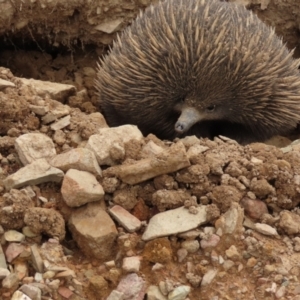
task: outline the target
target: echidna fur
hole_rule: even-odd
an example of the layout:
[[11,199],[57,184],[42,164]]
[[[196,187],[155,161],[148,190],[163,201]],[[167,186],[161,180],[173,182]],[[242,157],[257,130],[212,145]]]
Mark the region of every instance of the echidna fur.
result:
[[300,91],[299,60],[293,59],[293,51],[289,51],[280,38],[276,36],[274,30],[263,23],[258,17],[241,5],[230,4],[216,0],[165,0],[149,7],[118,37],[108,55],[103,58],[98,69],[97,86],[100,96],[100,106],[110,126],[118,126],[124,124],[136,124],[144,134],[152,133],[161,138],[172,139],[177,136],[192,135],[211,137],[221,134],[235,139],[242,143],[264,140],[276,134],[283,134],[296,127],[300,117]]

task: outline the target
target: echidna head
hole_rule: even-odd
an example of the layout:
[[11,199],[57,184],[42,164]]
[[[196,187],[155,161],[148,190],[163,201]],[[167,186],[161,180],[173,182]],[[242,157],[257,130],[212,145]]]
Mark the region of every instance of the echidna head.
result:
[[218,96],[214,96],[212,92],[212,97],[208,97],[205,99],[199,99],[199,96],[188,97],[181,102],[180,104],[176,105],[176,110],[180,112],[180,116],[177,121],[175,125],[175,131],[180,134],[186,133],[192,126],[199,122],[206,121],[211,121],[232,120],[236,119],[233,115],[238,111],[237,107],[231,106],[228,101],[230,96],[225,93],[222,96],[220,100]]

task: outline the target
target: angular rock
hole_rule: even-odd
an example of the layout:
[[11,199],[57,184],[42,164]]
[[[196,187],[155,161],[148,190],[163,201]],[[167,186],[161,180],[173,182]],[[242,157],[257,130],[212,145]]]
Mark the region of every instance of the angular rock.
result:
[[191,287],[190,286],[186,286],[182,285],[177,287],[172,291],[168,294],[168,300],[182,300],[186,299],[186,297],[189,293],[191,289]]
[[131,214],[126,210],[122,207],[118,205],[116,205],[109,209],[109,212],[115,220],[129,232],[134,232],[140,229],[141,225],[141,221]]
[[201,286],[204,286],[202,287],[209,285],[215,277],[217,275],[218,271],[219,270],[212,269],[210,270],[208,270],[204,275],[202,279]]
[[123,147],[123,144],[127,142],[132,139],[141,140],[143,136],[137,126],[131,125],[123,125],[123,126],[108,128],[99,128],[99,134],[92,135],[89,139],[86,148],[92,150],[95,154],[99,165],[114,165],[115,163],[110,155],[110,151],[113,146],[118,144]]
[[70,169],[66,174],[63,180],[61,191],[64,200],[68,206],[73,207],[78,207],[90,202],[99,201],[104,198],[104,192],[102,186],[98,182],[93,174],[83,171],[79,171],[74,169]]
[[123,278],[119,283],[116,290],[123,293],[124,295],[124,300],[142,300],[144,299],[145,291],[145,283],[143,279],[136,274],[132,273]]
[[107,298],[106,300],[123,300],[124,298],[124,293],[120,292],[116,290],[113,290]]
[[29,133],[19,136],[15,141],[15,148],[22,163],[25,165],[29,164],[41,158],[50,158],[56,154],[55,147],[53,141],[49,137],[44,134],[38,133]]
[[221,230],[223,234],[238,234],[243,232],[243,226],[244,212],[243,210],[238,203],[232,202],[231,207],[215,222],[215,226],[217,230]]
[[20,169],[16,172],[6,178],[3,182],[6,189],[9,190],[12,188],[17,188],[22,187],[28,185],[37,185],[41,183],[48,182],[59,182],[63,179],[64,173],[60,170],[56,168],[50,166],[46,159],[38,159],[38,160]]
[[130,257],[125,257],[123,260],[122,269],[127,273],[138,273],[140,268],[141,262],[141,257],[137,256],[134,256]]
[[44,266],[43,261],[39,252],[39,250],[36,244],[35,244],[30,247],[31,249],[31,256],[34,269],[40,273],[43,273],[44,269]]
[[41,298],[41,290],[37,287],[32,285],[26,284],[24,284],[18,289],[25,294],[33,300],[40,300]]
[[20,291],[15,291],[13,295],[12,296],[11,300],[34,300],[32,299]]
[[5,253],[7,262],[11,263],[14,259],[20,255],[24,250],[24,246],[22,244],[16,243],[10,243],[6,249]]
[[19,78],[24,84],[29,85],[30,85],[36,90],[37,94],[43,98],[47,95],[52,99],[58,100],[59,101],[63,103],[67,100],[68,97],[75,94],[76,90],[76,89],[73,85],[57,83],[55,82],[44,81],[32,79]]
[[1,244],[0,245],[0,268],[8,269],[7,268],[7,266],[5,257]]
[[274,228],[269,225],[260,223],[256,223],[255,226],[255,230],[265,235],[272,236],[277,236],[278,234],[275,228]]
[[151,218],[147,227],[142,237],[143,240],[146,241],[159,237],[167,236],[172,235],[194,229],[208,221],[207,220],[206,208],[205,206],[195,207],[198,213],[194,214],[190,213],[188,209],[182,207],[157,214]]
[[94,153],[86,148],[77,148],[71,150],[55,156],[49,161],[50,165],[59,169],[65,172],[70,169],[74,169],[89,172],[95,175],[101,175],[101,170],[99,166]]
[[0,79],[0,90],[2,90],[8,87],[15,87],[15,84],[9,81],[5,80],[1,78]]
[[187,157],[185,148],[182,142],[179,141],[171,146],[170,149],[159,154],[155,157],[151,157],[144,159],[140,160],[133,164],[120,165],[109,168],[107,171],[109,174],[114,175],[120,178],[125,183],[133,185],[147,180],[160,175],[175,172],[185,167],[191,166],[188,157]]
[[50,128],[55,131],[60,130],[70,125],[71,116],[69,115],[66,116],[60,119],[56,122],[50,125]]
[[6,277],[10,274],[10,271],[8,269],[0,267],[0,280],[4,279]]
[[116,238],[118,233],[114,223],[108,214],[104,210],[102,204],[96,202],[94,203],[90,203],[85,207],[78,209],[71,214],[68,225],[74,239],[85,254],[89,256],[93,256],[98,259],[107,260],[112,258],[114,254],[114,247]]
[[25,236],[21,233],[17,231],[13,230],[9,230],[5,232],[4,235],[5,240],[9,242],[22,242],[25,238]]
[[3,279],[2,283],[2,287],[8,289],[16,289],[18,286],[19,280],[16,274],[15,273],[11,273]]
[[299,233],[300,231],[300,216],[292,212],[284,210],[280,214],[280,220],[278,226],[280,228],[287,234],[290,235],[294,235]]
[[101,24],[95,26],[94,29],[110,34],[119,30],[120,30],[122,23],[124,19],[125,18],[118,18],[116,19],[101,23]]
[[167,300],[167,299],[161,292],[158,286],[150,285],[147,290],[147,300]]

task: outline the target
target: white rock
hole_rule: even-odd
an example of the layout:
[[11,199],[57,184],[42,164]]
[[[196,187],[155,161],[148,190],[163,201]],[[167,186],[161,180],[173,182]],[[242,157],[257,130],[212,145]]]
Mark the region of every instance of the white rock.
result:
[[206,286],[210,284],[217,274],[218,272],[218,270],[210,269],[212,270],[210,270],[204,274],[203,278],[202,279],[201,286]]
[[55,146],[52,140],[47,136],[43,134],[39,133],[29,133],[19,136],[15,141],[15,148],[23,165],[26,165],[33,162],[38,159],[43,158],[50,158],[56,154]]
[[150,285],[147,290],[147,300],[167,300],[167,299],[161,292],[158,286],[152,285]]
[[29,297],[34,300],[40,300],[41,298],[41,290],[37,287],[32,285],[26,284],[25,284],[21,286],[19,290],[25,294]]
[[118,31],[120,29],[124,18],[117,18],[117,19],[104,22],[94,27],[96,30],[104,32],[109,34]]
[[60,119],[56,122],[50,125],[50,128],[55,131],[58,130],[62,129],[70,125],[71,116],[69,115],[66,116]]
[[57,101],[64,102],[70,96],[75,94],[76,90],[76,89],[73,85],[57,83],[54,82],[44,81],[32,79],[19,78],[24,84],[29,85],[30,85],[36,90],[37,94],[43,98],[47,95],[52,99],[59,100]]
[[64,177],[61,189],[62,196],[67,205],[71,207],[78,207],[90,202],[98,201],[104,199],[104,191],[102,187],[98,182],[93,174],[83,171],[79,171],[74,169],[70,169]]
[[17,188],[22,187],[28,185],[37,185],[41,183],[48,182],[59,182],[63,179],[64,173],[60,170],[56,168],[50,166],[46,159],[38,159],[38,160],[20,169],[15,173],[7,177],[3,182],[6,189],[9,190],[12,188]]
[[11,300],[34,300],[32,299],[20,291],[15,291],[13,295],[12,296]]
[[156,144],[152,141],[150,140],[142,149],[142,153],[146,156],[155,156],[160,153],[164,151],[164,149]]
[[177,287],[172,291],[168,294],[168,300],[184,300],[189,293],[192,287],[183,285]]
[[95,154],[91,150],[84,148],[76,148],[55,156],[49,161],[50,165],[59,169],[65,172],[71,169],[76,169],[82,171],[86,171],[92,173],[96,175],[101,175],[101,170],[98,164]]
[[194,229],[203,224],[207,221],[206,206],[200,206],[195,209],[199,212],[196,214],[191,214],[187,208],[181,207],[176,209],[170,210],[157,214],[151,218],[149,223],[142,237],[142,239],[146,241],[159,237],[172,235]]
[[124,293],[120,292],[116,290],[113,290],[107,298],[106,300],[123,300],[124,298]]
[[270,225],[259,223],[255,223],[255,230],[261,233],[262,234],[272,236],[277,236],[278,234],[275,228],[271,227]]
[[143,138],[143,136],[137,126],[131,125],[123,125],[123,126],[108,128],[99,128],[99,134],[92,135],[89,139],[86,147],[94,152],[98,161],[99,165],[113,165],[114,163],[110,156],[110,150],[114,144],[118,143],[121,144],[125,143],[132,139],[136,139],[139,140]]
[[132,272],[136,273],[139,272],[140,267],[141,263],[141,257],[137,256],[133,256],[131,257],[125,257],[123,260],[122,268],[126,273],[130,273]]
[[8,87],[15,87],[15,84],[11,82],[0,78],[0,90],[1,90]]
[[109,209],[109,212],[116,221],[128,231],[130,232],[134,232],[140,229],[141,225],[141,221],[131,214],[126,210],[122,207],[118,205],[116,205]]
[[199,144],[195,144],[193,145],[188,149],[187,154],[188,158],[190,159],[195,157],[208,150],[209,150],[209,147],[203,146]]
[[6,277],[10,274],[10,271],[8,269],[0,267],[0,280],[4,279]]
[[104,260],[111,259],[114,254],[112,250],[118,233],[114,223],[108,214],[104,211],[103,206],[99,202],[89,203],[88,205],[73,211],[69,220],[69,228],[74,239],[85,254],[92,255],[96,258]]
[[5,240],[9,242],[21,242],[25,240],[25,235],[15,230],[9,230],[5,232],[4,235]]
[[30,110],[34,113],[39,116],[44,116],[47,112],[48,114],[49,108],[46,106],[30,105],[29,105]]

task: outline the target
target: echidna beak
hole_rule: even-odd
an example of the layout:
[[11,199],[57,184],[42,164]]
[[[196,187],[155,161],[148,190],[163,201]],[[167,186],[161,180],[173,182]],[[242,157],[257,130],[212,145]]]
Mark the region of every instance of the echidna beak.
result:
[[184,108],[183,108],[180,116],[175,125],[175,131],[180,134],[182,134],[188,131],[193,125],[202,120],[203,117],[202,116],[197,109],[196,109],[192,107],[186,107]]

